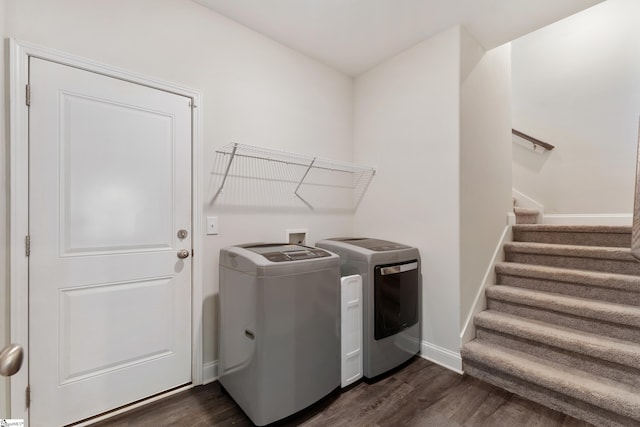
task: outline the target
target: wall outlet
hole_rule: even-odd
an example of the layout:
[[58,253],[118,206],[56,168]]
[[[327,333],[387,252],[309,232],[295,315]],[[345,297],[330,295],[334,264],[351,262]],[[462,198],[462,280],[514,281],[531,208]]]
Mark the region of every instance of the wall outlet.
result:
[[306,229],[286,229],[286,242],[291,244],[306,245],[307,240],[308,230]]
[[206,234],[209,235],[215,235],[219,234],[218,225],[218,218],[216,217],[212,217],[208,216],[207,219],[206,230]]

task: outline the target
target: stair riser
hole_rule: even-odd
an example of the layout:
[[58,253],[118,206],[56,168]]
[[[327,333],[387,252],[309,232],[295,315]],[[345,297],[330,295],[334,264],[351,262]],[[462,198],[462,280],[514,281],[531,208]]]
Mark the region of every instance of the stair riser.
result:
[[513,240],[519,242],[530,242],[556,244],[593,246],[616,247],[629,248],[631,241],[631,233],[588,233],[566,232],[536,231],[521,230],[513,229]]
[[547,292],[556,293],[564,295],[622,304],[640,306],[640,287],[636,293],[624,290],[599,287],[586,284],[581,284],[553,281],[542,279],[524,277],[501,274],[497,274],[496,279],[496,283],[500,285],[505,285]]
[[616,260],[596,258],[588,258],[540,254],[525,253],[508,251],[505,254],[506,261],[534,265],[541,265],[564,268],[587,270],[621,274],[640,275],[640,263],[633,260]]
[[467,360],[464,359],[463,368],[465,373],[533,401],[574,417],[591,423],[597,426],[624,427],[638,426],[638,421],[608,411],[537,385]]
[[486,342],[490,342],[498,346],[514,349],[534,356],[546,359],[569,366],[579,366],[582,370],[596,374],[614,380],[627,383],[640,388],[640,370],[608,361],[584,355],[573,351],[567,348],[560,348],[549,346],[537,341],[532,341],[522,338],[483,328],[477,328],[477,338]]
[[536,224],[538,221],[538,215],[522,214],[516,214],[516,224]]
[[488,298],[488,309],[494,310],[530,319],[542,321],[554,325],[559,325],[587,332],[600,334],[604,336],[640,343],[640,329],[636,327],[610,323],[599,320],[551,311],[529,306],[512,303]]

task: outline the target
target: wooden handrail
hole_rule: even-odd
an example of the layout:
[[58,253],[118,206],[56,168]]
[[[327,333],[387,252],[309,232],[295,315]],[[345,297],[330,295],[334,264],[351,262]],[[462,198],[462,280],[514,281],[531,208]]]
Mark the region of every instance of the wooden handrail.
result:
[[524,139],[534,144],[534,149],[536,145],[541,147],[549,151],[554,150],[555,146],[537,139],[512,128],[512,134]]

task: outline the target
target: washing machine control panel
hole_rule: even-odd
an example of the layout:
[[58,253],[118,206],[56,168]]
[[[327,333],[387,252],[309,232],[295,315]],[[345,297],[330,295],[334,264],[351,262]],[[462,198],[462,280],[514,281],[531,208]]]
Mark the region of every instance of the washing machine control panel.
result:
[[304,250],[284,252],[278,252],[264,253],[263,255],[268,259],[273,262],[277,262],[294,261],[310,259],[326,257],[331,256],[328,252],[318,249],[310,249],[308,250]]
[[300,245],[286,244],[264,244],[256,246],[244,248],[260,254],[272,262],[280,262],[295,261],[319,258],[330,257],[332,254],[324,250]]

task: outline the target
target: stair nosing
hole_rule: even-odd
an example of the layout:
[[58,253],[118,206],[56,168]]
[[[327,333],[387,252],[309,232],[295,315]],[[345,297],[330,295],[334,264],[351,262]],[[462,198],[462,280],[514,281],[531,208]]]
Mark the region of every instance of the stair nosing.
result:
[[568,283],[605,288],[610,288],[640,293],[640,276],[625,274],[557,267],[537,264],[530,264],[514,262],[498,262],[495,267],[496,274],[507,276],[537,279],[543,279],[557,282]]
[[[602,401],[609,401],[617,404],[615,409],[605,408],[637,420],[640,419],[640,396],[634,387],[627,384],[594,375],[587,372],[529,355],[520,351],[486,344],[480,340],[475,340],[466,344],[462,350],[463,357],[481,364],[543,387],[602,408]],[[585,388],[585,382],[590,384]],[[494,362],[490,365],[487,361]]]
[[632,226],[600,225],[596,226],[590,225],[541,224],[514,224],[513,229],[517,231],[538,232],[576,233],[582,233],[586,234],[590,233],[599,234],[631,234],[632,230]]
[[[555,325],[551,325],[543,321],[530,319],[494,310],[488,310],[475,315],[474,324],[478,327],[502,333],[577,353],[581,353],[596,358],[638,369],[640,369],[640,344],[597,334]],[[611,348],[615,348],[617,357],[612,357]]]
[[[533,290],[506,285],[493,285],[486,288],[486,298],[499,300],[561,313],[604,321],[611,323],[636,327],[640,327],[640,307],[632,306],[558,294]],[[629,318],[636,321],[628,322]]]
[[539,255],[554,256],[561,256],[577,258],[607,259],[612,260],[631,261],[638,262],[631,254],[630,248],[578,245],[570,245],[551,243],[525,242],[506,242],[503,246],[504,253],[515,253]]

